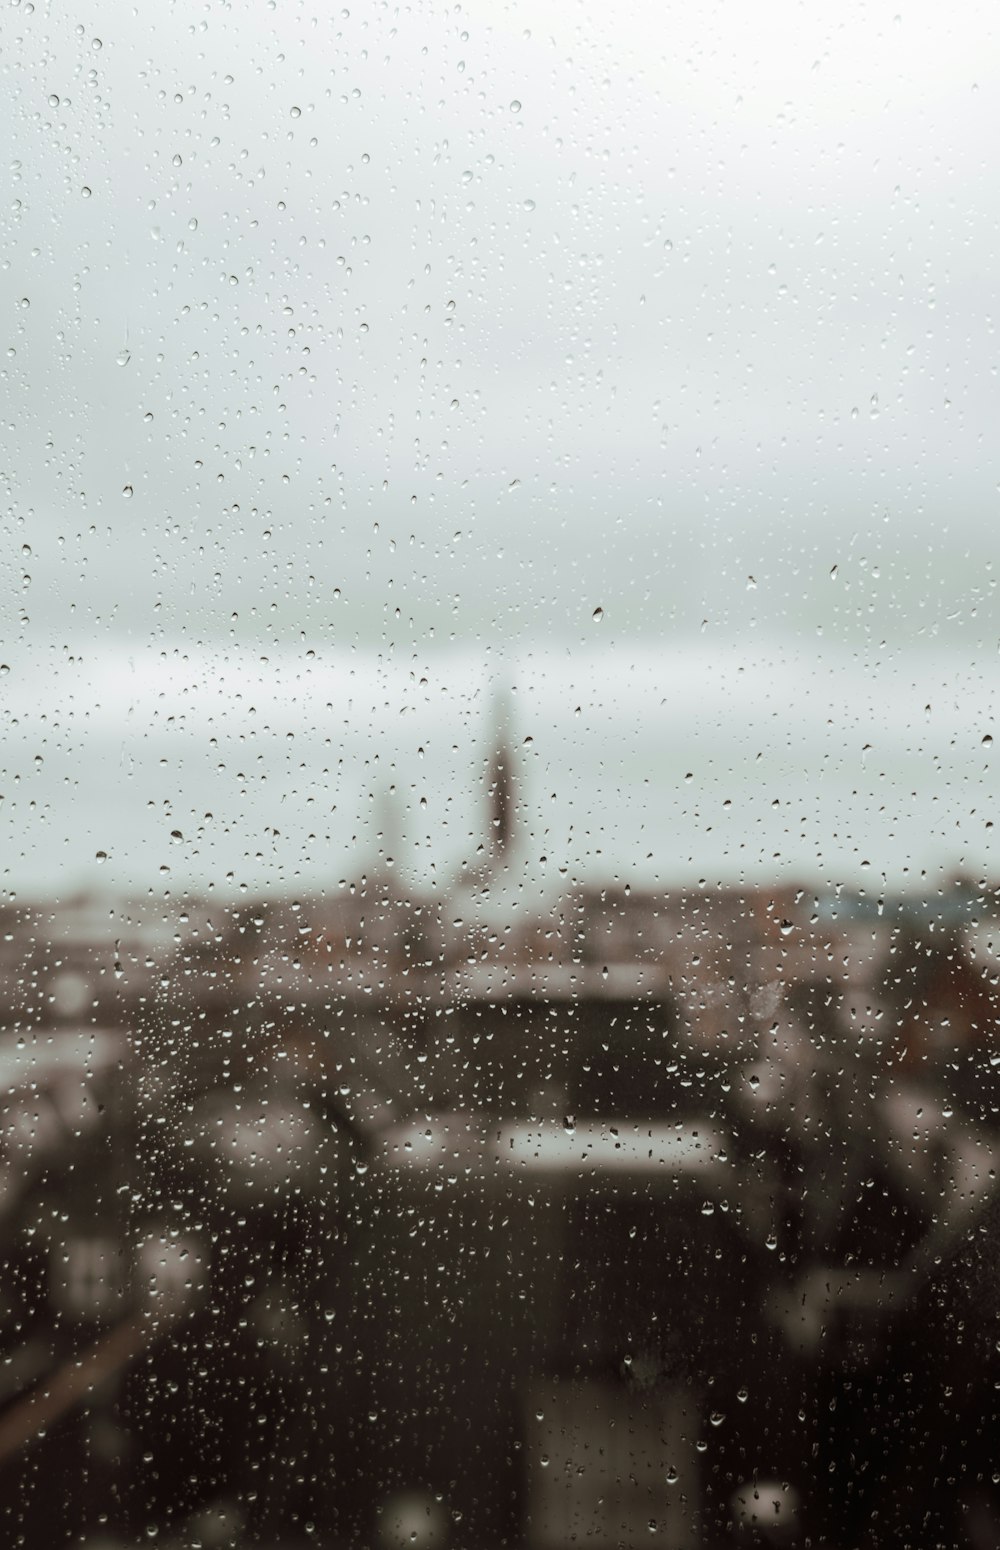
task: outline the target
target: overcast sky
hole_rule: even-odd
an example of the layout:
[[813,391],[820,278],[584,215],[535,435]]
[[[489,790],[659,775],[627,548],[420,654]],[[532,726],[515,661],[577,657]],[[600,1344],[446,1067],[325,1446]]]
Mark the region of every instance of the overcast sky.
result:
[[[232,672],[281,687],[303,661],[347,689],[353,663],[398,699],[410,673],[450,684],[450,742],[482,733],[491,661],[576,660],[611,685],[655,662],[669,677],[783,663],[785,733],[802,739],[803,705],[825,673],[861,673],[875,725],[905,684],[963,685],[970,738],[992,706],[1000,637],[993,570],[998,494],[997,187],[1000,85],[994,8],[988,5],[490,4],[447,6],[192,4],[10,7],[0,41],[0,125],[10,165],[2,214],[4,584],[0,606],[10,772],[31,771],[44,716],[61,719],[88,802],[21,780],[5,794],[10,884],[89,882],[97,833],[115,811],[135,826],[118,882],[155,883],[131,784],[117,784],[85,718],[97,682],[147,731],[158,714],[158,653],[186,654],[229,739],[246,732]],[[589,748],[596,769],[601,737],[654,783],[666,764],[641,748],[679,735],[648,696],[626,710],[611,696]],[[721,783],[757,791],[711,695],[704,711]],[[824,819],[786,866],[857,866]],[[951,810],[928,851],[881,836],[896,869],[969,849],[944,840]],[[374,731],[357,750],[341,847],[356,835]],[[607,810],[627,800],[584,774],[566,801]],[[184,747],[186,805],[208,808],[192,771],[205,752],[194,729]],[[292,855],[263,861],[251,844],[244,865],[263,884],[294,873]],[[888,776],[898,797],[932,796],[900,753]],[[819,742],[802,741],[794,763],[809,788],[825,779]],[[903,728],[900,745],[936,756],[923,721]],[[566,747],[559,760],[564,787],[589,761]],[[619,819],[621,866],[635,860],[629,823]],[[759,876],[775,866],[768,842],[750,857]],[[245,796],[247,823],[266,820]]]

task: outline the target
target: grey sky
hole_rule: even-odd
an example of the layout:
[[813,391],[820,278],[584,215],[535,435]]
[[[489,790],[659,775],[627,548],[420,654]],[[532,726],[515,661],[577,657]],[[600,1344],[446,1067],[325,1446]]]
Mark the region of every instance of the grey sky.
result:
[[78,16],[41,4],[10,8],[2,32],[0,118],[12,168],[3,218],[3,452],[6,576],[0,619],[8,679],[31,673],[35,710],[65,702],[65,656],[101,652],[122,664],[159,652],[315,653],[330,664],[356,651],[425,668],[444,647],[461,648],[481,682],[487,648],[591,650],[597,605],[610,673],[634,649],[778,652],[806,681],[829,654],[941,668],[937,654],[990,676],[999,638],[992,571],[998,502],[996,341],[998,66],[994,13],[987,5],[501,5],[321,8],[189,4],[151,10],[106,3]]

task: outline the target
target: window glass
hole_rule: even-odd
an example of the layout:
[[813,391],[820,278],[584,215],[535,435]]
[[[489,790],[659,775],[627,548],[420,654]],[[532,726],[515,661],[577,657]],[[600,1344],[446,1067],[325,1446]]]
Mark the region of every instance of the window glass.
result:
[[4,583],[0,596],[0,1510],[10,1544],[562,1546],[1000,1542],[996,1418],[997,873],[992,771],[996,691],[996,22],[990,7],[584,4],[132,5],[110,0],[89,13],[18,0],[1,36]]

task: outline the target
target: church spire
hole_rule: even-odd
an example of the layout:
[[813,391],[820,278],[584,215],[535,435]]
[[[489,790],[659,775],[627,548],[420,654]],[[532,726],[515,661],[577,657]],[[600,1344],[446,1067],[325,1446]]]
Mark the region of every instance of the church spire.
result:
[[488,802],[489,840],[488,849],[493,865],[499,864],[513,847],[515,820],[515,804],[513,770],[513,760],[510,747],[510,715],[509,698],[503,690],[494,692],[492,714],[494,748],[489,766],[487,788]]

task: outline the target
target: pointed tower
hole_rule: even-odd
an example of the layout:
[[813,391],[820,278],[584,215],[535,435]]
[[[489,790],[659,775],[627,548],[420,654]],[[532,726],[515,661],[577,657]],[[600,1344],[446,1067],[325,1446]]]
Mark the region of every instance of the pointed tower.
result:
[[510,747],[510,713],[508,696],[502,691],[495,693],[492,713],[494,746],[488,774],[487,793],[489,807],[488,854],[493,869],[500,865],[514,845],[515,805],[512,757]]

